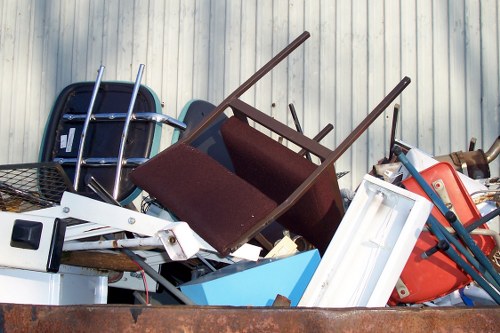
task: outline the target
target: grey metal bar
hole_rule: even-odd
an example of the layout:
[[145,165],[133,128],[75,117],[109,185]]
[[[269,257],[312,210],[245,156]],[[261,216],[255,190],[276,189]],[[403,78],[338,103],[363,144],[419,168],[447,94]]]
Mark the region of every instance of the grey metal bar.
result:
[[[81,160],[81,165],[84,166],[98,167],[101,166],[116,166],[117,164],[118,158],[108,157],[93,157],[91,158],[86,158]],[[122,160],[122,166],[127,167],[133,167],[138,166],[146,162],[149,158],[127,158]],[[53,161],[62,165],[72,165],[78,163],[77,158],[54,158]]]
[[113,192],[113,197],[116,199],[118,196],[121,174],[123,157],[128,131],[129,126],[133,111],[137,95],[139,90],[142,77],[145,65],[144,64],[140,64],[138,72],[133,90],[132,95],[123,130],[121,138],[118,160],[115,177],[115,182]]
[[[131,121],[147,121],[165,124],[184,130],[188,127],[186,124],[172,117],[163,114],[152,112],[146,112],[142,113],[133,113],[131,117]],[[90,121],[121,121],[127,118],[127,113],[100,113],[91,115]],[[81,121],[86,119],[86,115],[82,114],[74,114],[68,113],[63,115],[63,119],[67,121]]]
[[81,164],[85,142],[85,138],[88,128],[94,105],[99,88],[102,78],[105,67],[101,65],[99,68],[98,73],[93,90],[91,97],[90,103],[88,108],[80,138],[77,161],[75,168],[75,172],[73,184],[75,191],[79,190],[78,189],[78,185],[80,176]]

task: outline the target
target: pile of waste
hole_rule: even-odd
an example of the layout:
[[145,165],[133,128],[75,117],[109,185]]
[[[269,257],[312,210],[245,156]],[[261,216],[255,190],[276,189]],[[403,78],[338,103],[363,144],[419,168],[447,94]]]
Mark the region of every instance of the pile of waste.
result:
[[[139,67],[136,82],[102,82],[104,67],[100,67],[95,82],[77,82],[62,90],[50,115],[37,163],[0,166],[0,215],[4,254],[0,262],[0,280],[4,287],[0,302],[49,305],[132,303],[242,306],[345,307],[500,305],[500,240],[498,219],[500,200],[499,176],[490,174],[489,165],[500,153],[500,136],[486,152],[476,148],[473,138],[468,150],[435,157],[394,137],[400,106],[395,104],[390,139],[391,152],[375,164],[356,189],[339,189],[338,179],[347,173],[335,171],[335,162],[397,98],[411,82],[405,76],[366,117],[333,151],[319,142],[334,128],[330,123],[312,139],[304,135],[293,105],[289,106],[295,129],[283,124],[239,98],[310,36],[305,31],[217,106],[202,100],[189,101],[177,119],[164,115],[156,93],[141,83],[144,64]],[[175,127],[170,146],[159,153],[160,136],[164,125]],[[273,133],[272,137],[253,127],[253,122]]]

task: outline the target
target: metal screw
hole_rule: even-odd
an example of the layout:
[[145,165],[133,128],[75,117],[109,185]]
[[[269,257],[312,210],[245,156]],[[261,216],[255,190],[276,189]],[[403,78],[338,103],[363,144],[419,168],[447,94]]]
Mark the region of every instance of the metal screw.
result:
[[67,213],[66,214],[70,212],[70,208],[68,207],[64,207],[63,209],[63,213]]
[[129,225],[130,224],[134,224],[136,221],[136,219],[132,217],[131,216],[128,220]]
[[175,244],[176,242],[176,238],[174,236],[170,236],[169,239],[169,243],[171,244]]

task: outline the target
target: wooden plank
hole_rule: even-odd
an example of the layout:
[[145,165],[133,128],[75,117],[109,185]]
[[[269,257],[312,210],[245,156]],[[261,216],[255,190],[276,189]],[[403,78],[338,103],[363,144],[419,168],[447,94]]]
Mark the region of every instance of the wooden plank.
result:
[[138,265],[126,255],[122,253],[118,252],[80,251],[73,251],[71,252],[64,252],[61,259],[62,264],[84,267],[106,270],[119,271],[127,271],[134,272],[138,270]]

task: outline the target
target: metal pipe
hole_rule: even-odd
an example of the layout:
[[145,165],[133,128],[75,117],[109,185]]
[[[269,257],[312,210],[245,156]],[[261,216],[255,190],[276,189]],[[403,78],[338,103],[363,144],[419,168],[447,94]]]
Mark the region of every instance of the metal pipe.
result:
[[[296,129],[299,133],[303,134],[303,131],[299,120],[293,103],[290,103],[289,105],[289,109],[291,113]],[[309,152],[306,152],[306,157],[309,161],[313,161]]]
[[163,244],[159,238],[155,236],[151,237],[145,237],[126,239],[106,240],[102,241],[84,242],[65,242],[63,247],[63,251],[78,251],[85,250],[108,249],[124,248],[143,247],[163,247]]
[[75,172],[73,185],[76,192],[78,190],[78,186],[80,175],[81,168],[81,164],[85,142],[85,138],[88,128],[93,109],[102,78],[105,67],[101,65],[98,71],[98,73],[92,93],[90,103],[87,112],[83,127],[80,138],[78,153],[77,161],[75,167]]
[[496,159],[500,152],[500,137],[499,135],[489,150],[484,153],[486,158],[486,161],[489,163]]
[[182,302],[187,305],[195,305],[195,303],[184,294],[180,291],[171,283],[167,280],[160,274],[157,272],[149,265],[139,256],[129,249],[124,248],[120,250],[126,254],[133,260],[138,263],[145,272],[158,282],[176,297]]
[[145,65],[144,64],[140,64],[138,72],[134,86],[131,99],[121,138],[120,146],[115,177],[115,182],[113,192],[113,197],[117,200],[119,190],[123,158],[130,121],[132,116],[133,110],[140,86],[141,81]]

